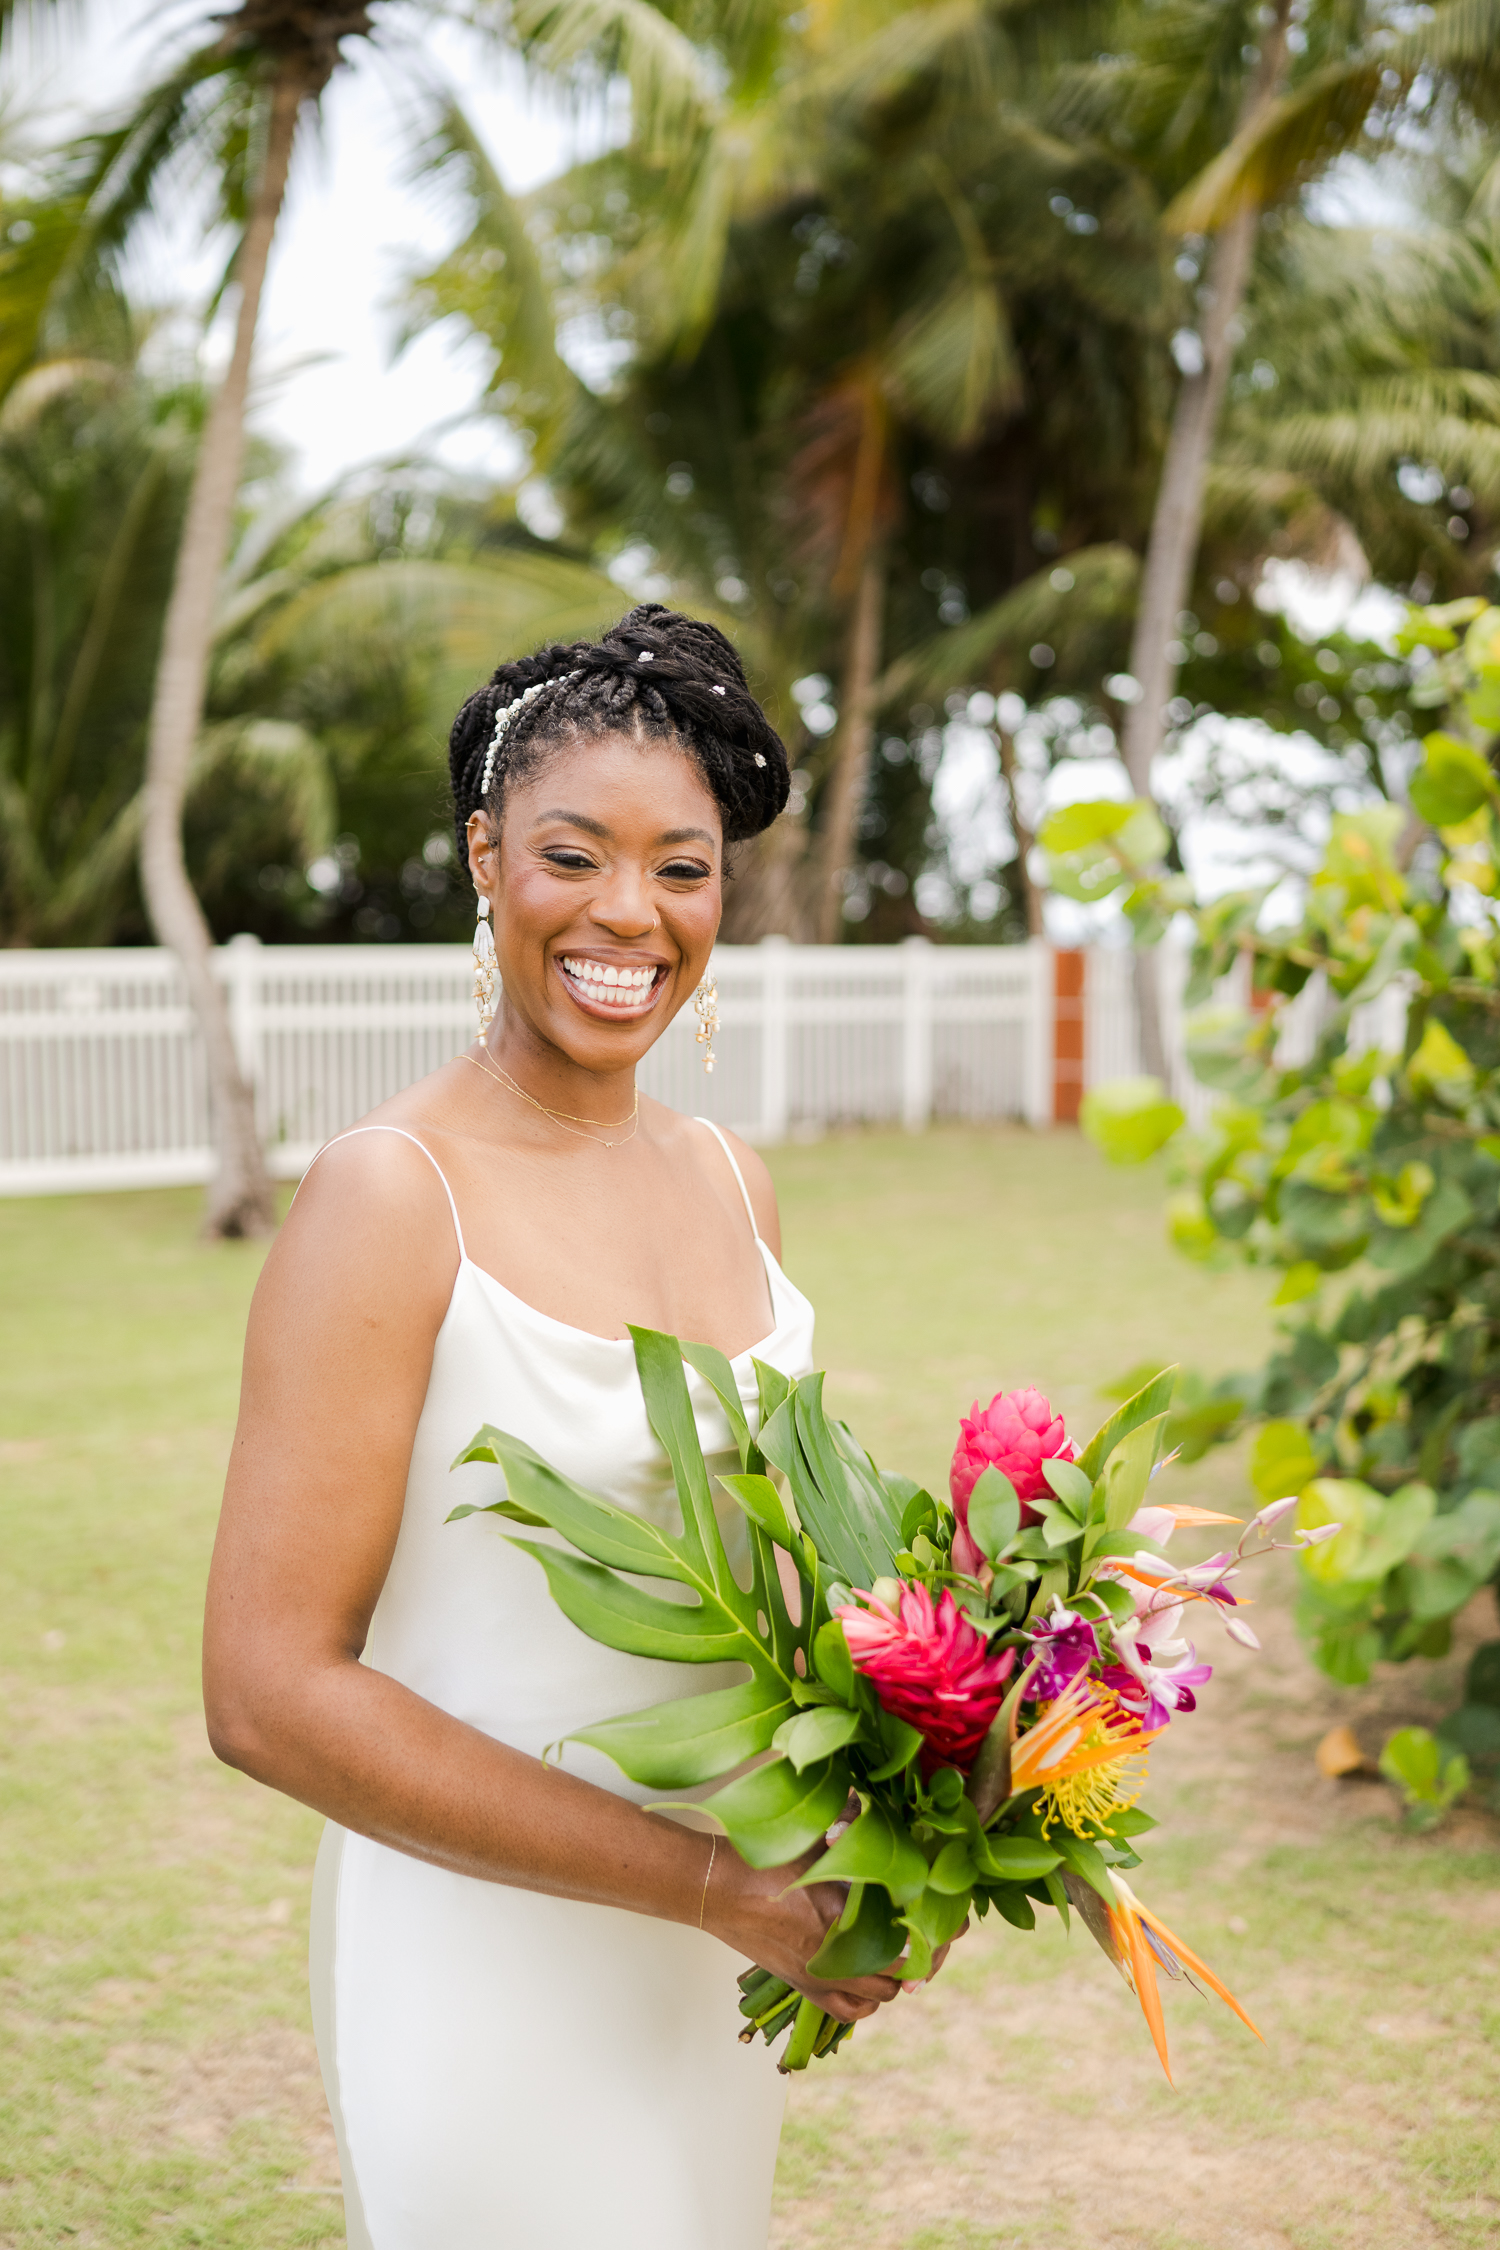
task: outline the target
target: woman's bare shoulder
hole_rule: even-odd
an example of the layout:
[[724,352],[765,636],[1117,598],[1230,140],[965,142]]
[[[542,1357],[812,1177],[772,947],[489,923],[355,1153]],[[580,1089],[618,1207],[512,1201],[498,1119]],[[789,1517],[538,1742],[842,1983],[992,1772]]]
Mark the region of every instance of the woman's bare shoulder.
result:
[[[723,1126],[717,1126],[739,1169],[756,1218],[756,1231],[779,1258],[780,1252],[780,1223],[775,1187],[765,1161],[740,1135]],[[680,1133],[682,1151],[699,1162],[723,1162],[702,1119],[664,1111],[660,1114],[673,1119],[674,1130]]]
[[776,1193],[771,1174],[764,1160],[754,1147],[727,1127],[720,1127],[725,1139],[733,1152],[758,1215],[766,1208],[774,1214],[777,1208]]
[[330,1286],[347,1294],[351,1307],[370,1295],[389,1296],[392,1277],[397,1274],[418,1318],[450,1290],[459,1254],[458,1234],[436,1148],[442,1132],[423,1132],[420,1112],[412,1112],[410,1123],[398,1123],[392,1113],[406,1106],[390,1102],[324,1146],[305,1173],[267,1262],[266,1281],[271,1288],[320,1291]]

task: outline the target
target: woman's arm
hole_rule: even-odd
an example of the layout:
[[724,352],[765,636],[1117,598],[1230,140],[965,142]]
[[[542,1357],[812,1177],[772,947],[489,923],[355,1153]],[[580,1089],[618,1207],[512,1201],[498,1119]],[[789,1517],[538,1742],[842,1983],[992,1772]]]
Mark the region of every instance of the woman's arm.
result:
[[311,1171],[263,1272],[251,1310],[240,1414],[209,1584],[203,1680],[210,1738],[219,1758],[375,1840],[468,1875],[697,1925],[798,1986],[846,2021],[868,2014],[899,1987],[883,1975],[822,1984],[804,1966],[844,1901],[835,1885],[787,1892],[793,1870],[753,1871],[721,1842],[704,1902],[709,1840],[490,1738],[358,1661],[397,1537],[413,1439],[458,1261],[441,1184],[423,1157],[389,1135],[335,1147]]

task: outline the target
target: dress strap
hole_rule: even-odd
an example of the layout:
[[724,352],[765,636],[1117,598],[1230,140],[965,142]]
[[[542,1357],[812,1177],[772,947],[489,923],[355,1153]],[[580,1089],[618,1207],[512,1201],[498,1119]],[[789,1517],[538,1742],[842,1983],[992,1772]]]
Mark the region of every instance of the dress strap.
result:
[[448,1201],[458,1244],[460,1259],[466,1261],[467,1255],[455,1201],[451,1188],[436,1158],[420,1138],[400,1128],[388,1125],[366,1125],[352,1128],[328,1141],[317,1153],[312,1161],[340,1142],[367,1133],[391,1133],[406,1140],[419,1149],[437,1173]]
[[754,1238],[759,1243],[759,1237],[755,1212],[738,1163],[722,1131],[713,1121],[703,1117],[697,1117],[694,1121],[704,1125],[719,1143],[728,1162],[743,1200]]

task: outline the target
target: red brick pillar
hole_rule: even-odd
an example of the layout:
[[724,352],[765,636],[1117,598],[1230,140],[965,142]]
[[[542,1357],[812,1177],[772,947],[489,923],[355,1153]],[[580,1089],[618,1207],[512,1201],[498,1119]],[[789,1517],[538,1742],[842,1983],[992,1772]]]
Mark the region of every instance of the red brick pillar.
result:
[[1053,1119],[1057,1124],[1076,1124],[1083,1091],[1084,1055],[1086,955],[1081,949],[1056,949],[1054,955]]

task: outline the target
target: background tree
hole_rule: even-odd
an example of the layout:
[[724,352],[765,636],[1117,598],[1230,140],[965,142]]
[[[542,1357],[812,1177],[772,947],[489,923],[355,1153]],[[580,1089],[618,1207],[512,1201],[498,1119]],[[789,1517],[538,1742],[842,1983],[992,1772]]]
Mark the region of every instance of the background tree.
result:
[[[465,887],[447,860],[446,734],[452,711],[500,648],[592,630],[612,616],[621,597],[608,580],[525,531],[507,494],[462,489],[421,467],[360,478],[313,500],[292,497],[274,448],[252,446],[214,617],[205,718],[196,739],[185,799],[186,864],[211,932],[221,940],[246,929],[270,938],[466,935]],[[208,401],[194,367],[163,364],[162,338],[113,291],[97,291],[86,327],[15,382],[0,414],[0,943],[139,943],[150,937],[137,853],[153,682],[186,498]]]
[[[853,880],[870,935],[923,925],[911,896],[932,849],[930,732],[950,701],[976,687],[1082,698],[1088,724],[1139,721],[1130,650],[1141,631],[1140,572],[1163,490],[1156,472],[1174,427],[1205,431],[1204,391],[1175,366],[1204,319],[1203,243],[1184,247],[1166,207],[1208,169],[1256,86],[1250,11],[1202,5],[1119,15],[1100,65],[1097,21],[1078,10],[832,10],[743,39],[683,10],[682,139],[644,135],[523,201],[532,304],[608,340],[609,375],[538,385],[537,454],[578,535],[606,554],[632,545],[694,598],[730,599],[797,744],[814,849],[778,837],[774,860],[737,888],[735,930],[814,933],[830,898]],[[1484,509],[1487,394],[1470,364],[1484,328],[1410,287],[1450,191],[1432,164],[1407,166],[1413,223],[1398,256],[1369,232],[1270,209],[1238,311],[1240,375],[1228,375],[1236,330],[1217,361],[1229,404],[1172,549],[1195,566],[1161,654],[1176,692],[1156,720],[1169,745],[1205,706],[1247,715],[1278,703],[1279,636],[1249,601],[1268,554],[1358,560],[1361,530],[1396,583],[1421,581],[1432,518],[1397,487],[1419,429],[1439,441],[1442,485]],[[510,280],[482,285],[480,231],[425,284],[429,311],[458,310],[498,345],[497,396],[520,390]],[[1295,83],[1357,49],[1374,19],[1329,15],[1287,27]],[[845,528],[873,402],[879,406],[882,503],[862,574]],[[878,684],[850,663],[852,590],[880,574]],[[567,55],[546,45],[554,18],[538,14],[534,33],[554,68],[586,50],[585,31],[629,43],[619,10],[570,10]],[[1480,566],[1481,544],[1449,535],[1439,588]],[[826,732],[800,728],[785,688],[799,676],[827,680],[829,694],[802,698]],[[1337,749],[1343,725],[1320,715],[1331,693],[1303,708],[1302,723]],[[1382,366],[1407,378],[1403,414],[1380,384]],[[1003,893],[1026,911],[1025,870],[1014,862]],[[880,880],[853,877],[857,846]],[[1407,112],[1386,95],[1382,130]]]
[[[469,223],[450,256],[413,282],[412,326],[457,313],[495,347],[488,407],[522,435],[565,508],[559,559],[654,575],[737,631],[795,749],[800,810],[731,891],[731,933],[1020,935],[1038,916],[1020,844],[1000,842],[996,864],[962,869],[931,810],[950,714],[1018,695],[1047,759],[1098,751],[1130,716],[1131,640],[1164,447],[1186,389],[1172,352],[1200,322],[1205,243],[1177,238],[1168,206],[1209,175],[1246,95],[1245,11],[1222,4],[1117,11],[1103,63],[1092,9],[843,5],[810,14],[580,3],[520,8],[513,26],[540,69],[629,78],[633,120],[628,142],[526,197],[512,199],[459,111],[444,116],[421,160],[467,190]],[[1266,556],[1367,557],[1388,581],[1453,593],[1478,582],[1493,542],[1495,401],[1486,140],[1450,83],[1426,112],[1399,69],[1361,141],[1400,182],[1412,220],[1379,234],[1300,211],[1295,167],[1264,193],[1236,363],[1204,481],[1191,604],[1173,613],[1166,748],[1223,712],[1299,723],[1353,770],[1370,747],[1370,652],[1295,646],[1252,600]],[[34,323],[20,363],[50,348],[80,276],[94,275],[173,149],[216,117],[233,157],[217,65],[147,139],[114,143],[108,195],[76,155],[24,245],[0,248],[0,288]],[[257,865],[291,870],[291,885],[236,899],[254,927],[407,930],[436,873],[373,843],[325,896],[301,890],[291,830]],[[277,724],[360,742],[358,682],[293,637],[255,663]],[[1371,16],[1290,24],[1289,101],[1373,37]],[[266,731],[238,734],[236,816],[262,800],[277,770]],[[1013,729],[986,720],[1018,837],[1029,792]],[[188,825],[194,867],[207,868],[214,823],[201,794]],[[1240,803],[1254,777],[1235,751],[1231,784]],[[1212,776],[1167,803],[1209,802]],[[216,659],[209,713],[227,722]],[[525,543],[496,518],[481,539]]]

